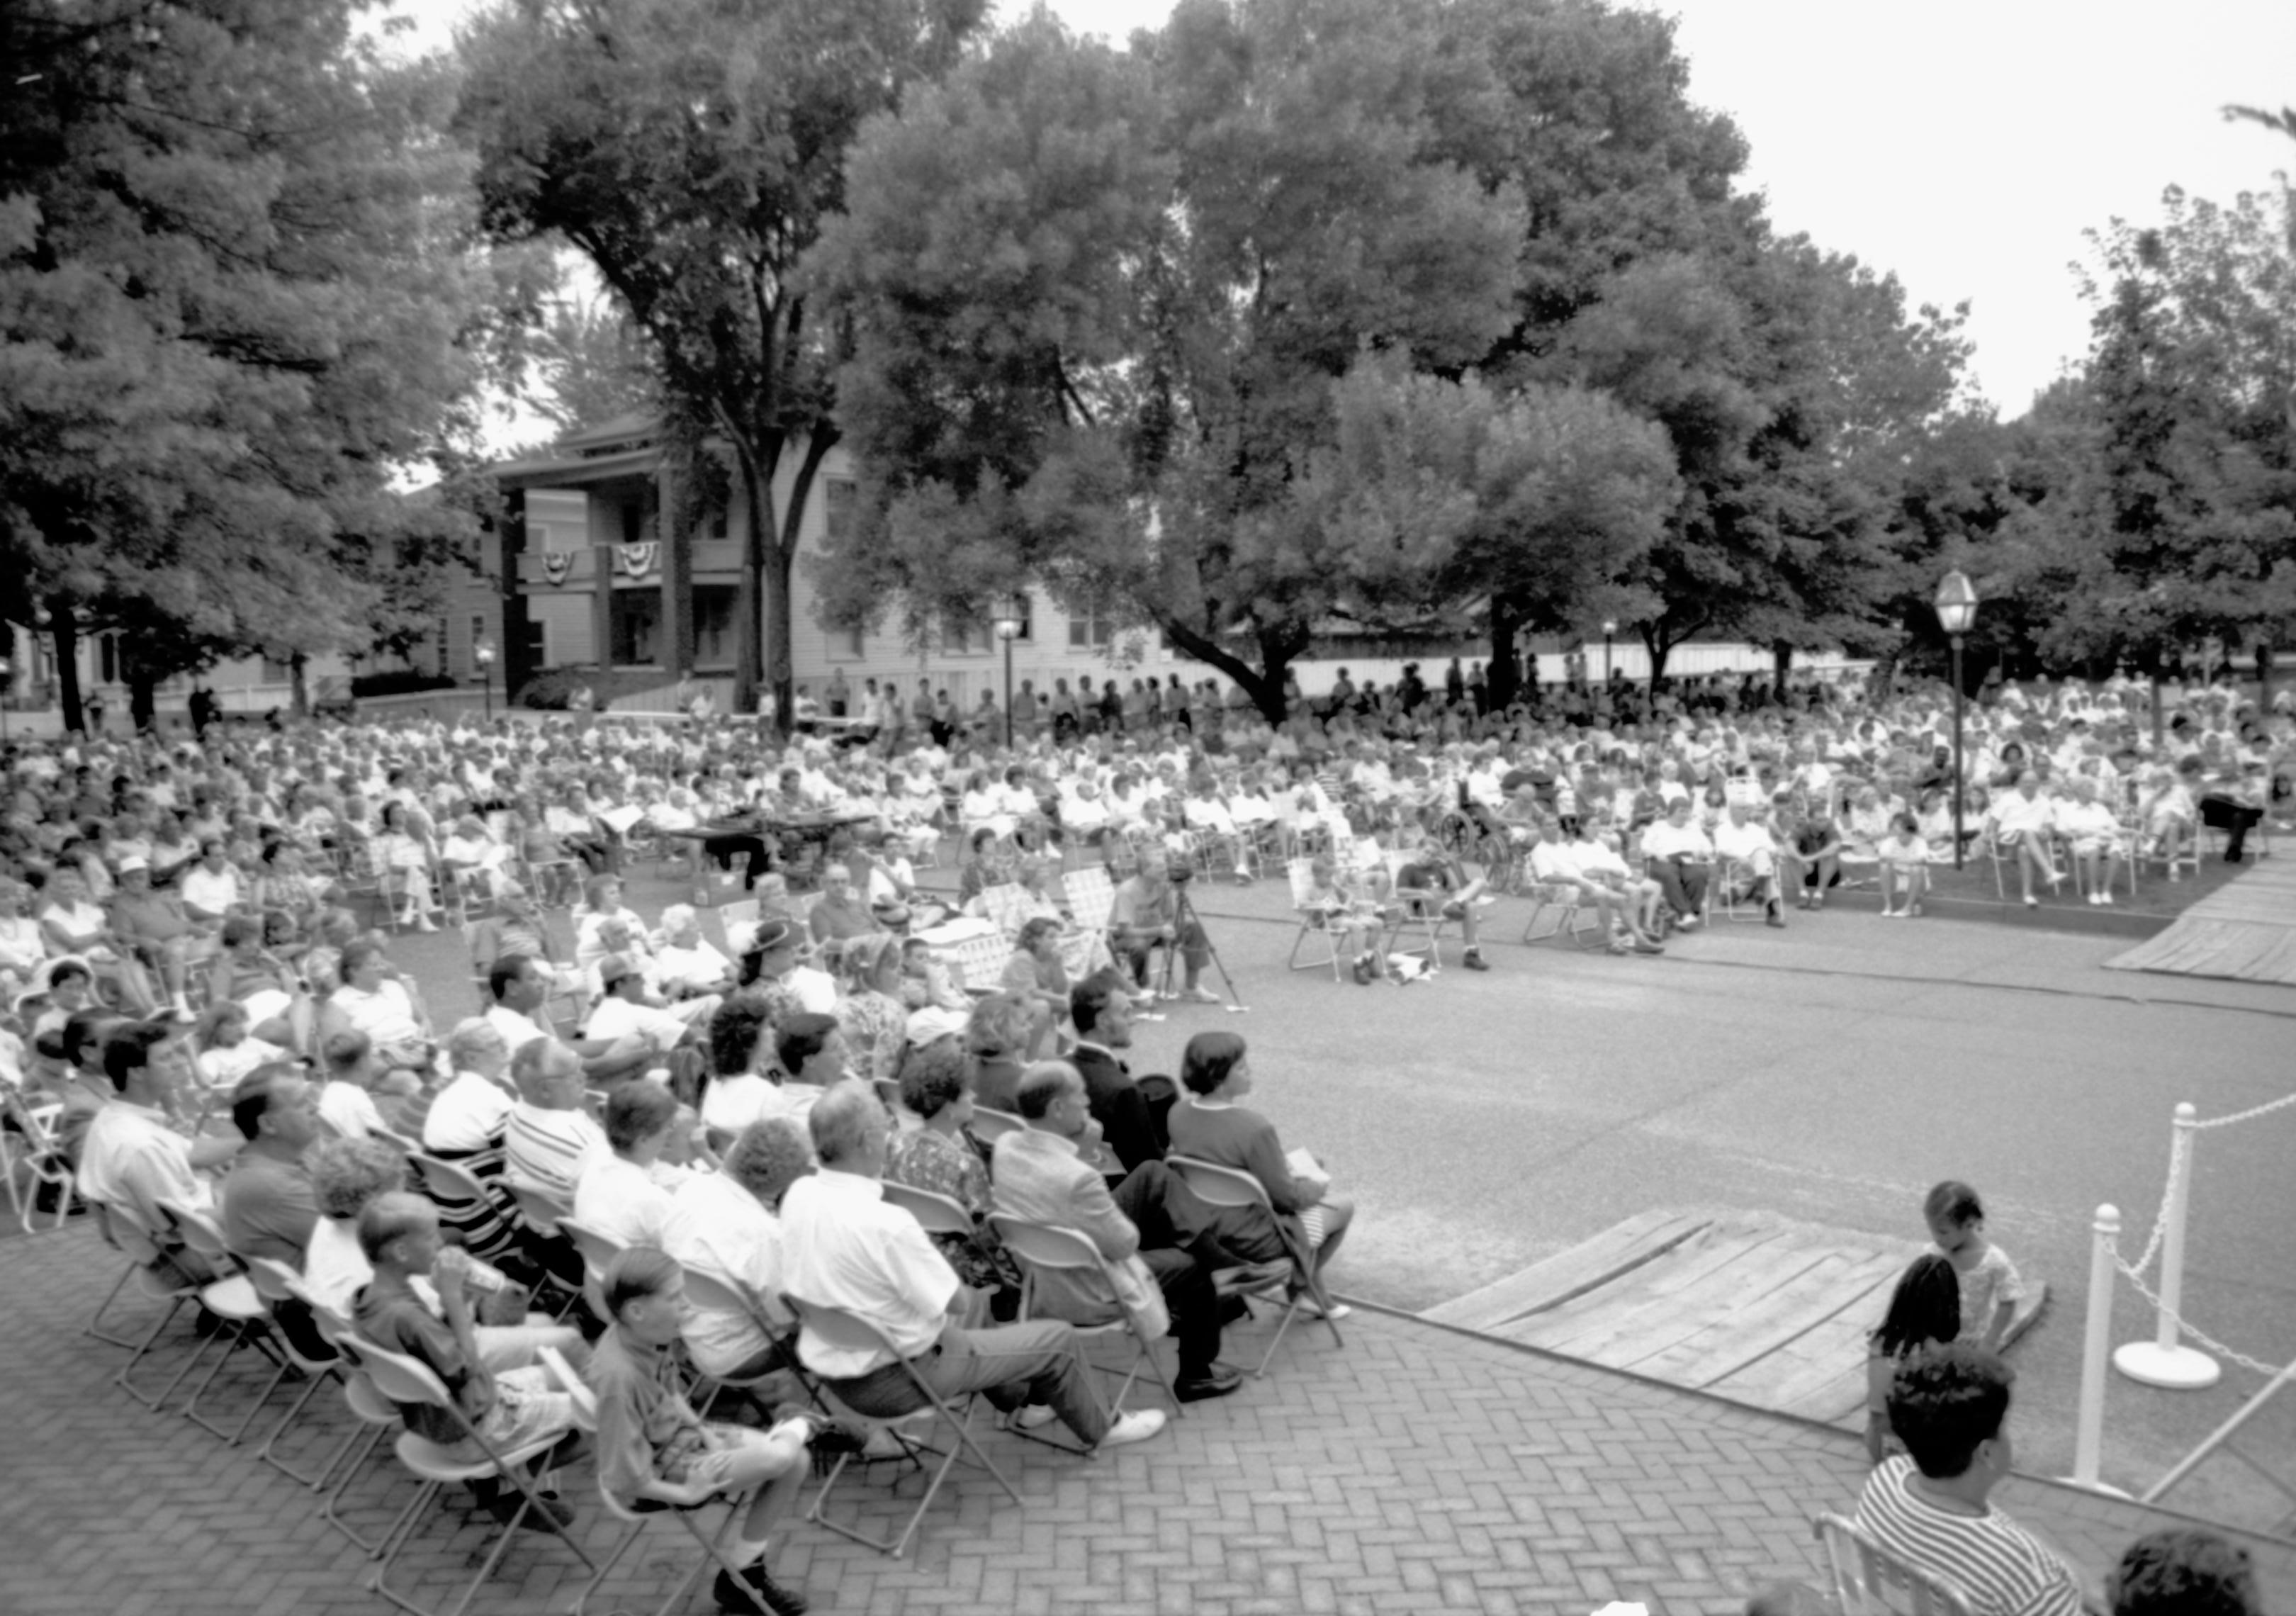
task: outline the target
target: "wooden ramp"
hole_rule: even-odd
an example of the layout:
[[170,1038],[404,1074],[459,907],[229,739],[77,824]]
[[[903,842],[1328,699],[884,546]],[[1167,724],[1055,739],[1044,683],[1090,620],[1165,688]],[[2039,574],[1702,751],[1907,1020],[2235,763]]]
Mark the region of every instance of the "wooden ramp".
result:
[[2109,968],[2296,986],[2296,860],[2285,857],[2260,860],[2187,909],[2172,925],[2141,945],[2106,962]]
[[[1660,1209],[1641,1214],[1536,1266],[1424,1312],[1427,1318],[1784,1413],[1862,1429],[1867,1332],[1879,1321],[1896,1278],[1924,1245],[1803,1223],[1756,1211]],[[2037,1285],[2010,1333],[2013,1341],[2038,1315],[2046,1288]]]

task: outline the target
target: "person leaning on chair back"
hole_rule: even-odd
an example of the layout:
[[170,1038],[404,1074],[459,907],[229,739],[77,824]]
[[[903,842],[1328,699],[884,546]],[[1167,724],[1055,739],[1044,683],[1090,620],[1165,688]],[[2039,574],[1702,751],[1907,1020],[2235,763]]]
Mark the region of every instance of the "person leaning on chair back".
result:
[[1856,1513],[1857,1527],[1899,1559],[1957,1585],[1972,1601],[1977,1616],[2084,1616],[2083,1596],[2073,1571],[2041,1540],[1988,1501],[1988,1494],[2012,1472],[2013,1451],[2006,1423],[2013,1371],[1993,1353],[1956,1344],[1922,1355],[1898,1369],[1887,1399],[1890,1425],[1908,1451],[1879,1464],[1865,1486]]

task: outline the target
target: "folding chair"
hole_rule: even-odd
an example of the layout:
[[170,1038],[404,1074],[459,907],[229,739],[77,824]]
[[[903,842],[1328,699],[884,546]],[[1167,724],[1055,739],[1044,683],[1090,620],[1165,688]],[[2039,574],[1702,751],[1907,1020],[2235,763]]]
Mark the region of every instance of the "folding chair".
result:
[[499,1239],[488,1238],[482,1246],[463,1242],[472,1256],[496,1263],[518,1247],[514,1217],[505,1213],[484,1181],[458,1163],[414,1149],[407,1152],[407,1161],[415,1168],[422,1193],[439,1208],[443,1221],[452,1227],[460,1226],[466,1235],[474,1228],[483,1233],[489,1226],[480,1220],[490,1217],[497,1219],[504,1233]]
[[746,951],[745,944],[755,933],[760,912],[760,901],[752,898],[717,906],[712,912],[718,919],[720,946],[728,956],[736,959]]
[[976,1234],[976,1226],[970,1212],[952,1196],[914,1187],[886,1179],[881,1185],[884,1202],[910,1211],[928,1235],[971,1238]]
[[[513,1485],[521,1499],[479,1570],[451,1608],[451,1616],[460,1616],[494,1571],[529,1513],[545,1510],[534,1481],[522,1467],[549,1452],[566,1433],[555,1432],[512,1449],[498,1449],[471,1423],[435,1373],[417,1359],[388,1350],[354,1333],[341,1339],[340,1349],[371,1378],[377,1391],[395,1404],[432,1407],[447,1410],[482,1458],[466,1460],[451,1448],[405,1430],[398,1437],[394,1449],[400,1463],[422,1483],[387,1535],[381,1561],[365,1580],[364,1586],[397,1607],[420,1616],[438,1614],[388,1584],[390,1572],[414,1534],[414,1525],[422,1507],[439,1497],[448,1484],[495,1480]],[[597,1565],[570,1536],[561,1536],[567,1547],[594,1574]]]
[[[537,1237],[547,1241],[559,1237],[569,1210],[555,1195],[537,1186],[518,1183],[505,1177],[503,1182],[517,1208],[520,1221]],[[555,1300],[549,1308],[554,1317],[562,1319],[586,1300],[585,1288],[574,1286],[551,1270],[547,1263],[537,1264],[545,1288]]]
[[[749,1497],[710,1498],[699,1505],[674,1505],[652,1499],[626,1503],[608,1490],[601,1475],[596,1492],[607,1515],[629,1526],[570,1607],[570,1616],[582,1616],[589,1601],[655,1517],[672,1515],[702,1548],[704,1558],[678,1579],[657,1610],[657,1616],[669,1616],[689,1595],[695,1582],[713,1563],[739,1584],[741,1568],[731,1560],[729,1546]],[[561,1390],[574,1400],[578,1425],[594,1431],[597,1403],[594,1393],[554,1348],[545,1348],[539,1356]],[[725,1521],[715,1536],[705,1535],[694,1521],[700,1511],[722,1502],[729,1506]],[[775,1616],[760,1592],[746,1589],[759,1616]]]
[[[91,1202],[100,1232],[108,1243],[127,1259],[128,1267],[91,1319],[87,1333],[108,1343],[131,1348],[131,1358],[113,1377],[113,1382],[147,1407],[157,1408],[172,1391],[181,1374],[157,1395],[139,1389],[132,1383],[131,1373],[185,1304],[196,1300],[200,1288],[169,1267],[165,1272],[154,1267],[164,1260],[164,1251],[133,1210],[98,1202]],[[96,1325],[123,1288],[132,1284],[143,1299],[168,1304],[148,1333],[138,1341],[105,1334]]]
[[[1294,912],[1299,918],[1299,926],[1287,963],[1287,970],[1311,969],[1329,965],[1335,983],[1341,980],[1341,939],[1349,930],[1344,919],[1325,906],[1310,904],[1315,889],[1311,858],[1299,856],[1287,861],[1285,868]],[[1320,956],[1300,962],[1300,952],[1310,936],[1321,936],[1325,941]]]
[[[899,1416],[885,1417],[860,1415],[865,1423],[898,1441],[922,1474],[927,1470],[921,1454],[938,1454],[940,1463],[931,1467],[925,1489],[898,1537],[889,1540],[870,1537],[851,1525],[827,1517],[829,1497],[855,1455],[840,1454],[806,1518],[843,1537],[898,1559],[917,1531],[927,1509],[960,1458],[988,1472],[1016,1505],[1025,1506],[1021,1496],[980,1447],[969,1424],[977,1394],[967,1394],[961,1402],[943,1399],[872,1322],[843,1310],[785,1293],[783,1301],[802,1325],[832,1348],[885,1354],[900,1363],[920,1401],[918,1409]],[[945,1424],[952,1435],[948,1447],[939,1449],[909,1435],[901,1425],[916,1412],[931,1412],[936,1427]]]
[[338,1355],[337,1375],[344,1390],[344,1405],[355,1420],[340,1448],[322,1471],[318,1485],[326,1494],[320,1511],[321,1520],[340,1532],[370,1559],[379,1556],[386,1547],[387,1531],[369,1538],[343,1519],[340,1509],[351,1481],[384,1437],[401,1428],[401,1417],[395,1404],[385,1399],[343,1344],[353,1333],[350,1321],[332,1309],[313,1302],[313,1317],[322,1337]]
[[[226,1326],[209,1340],[201,1341],[178,1374],[178,1382],[189,1375],[211,1347],[220,1343],[224,1349],[204,1379],[198,1382],[182,1411],[186,1418],[236,1447],[288,1366],[271,1353],[272,1329],[269,1308],[226,1243],[221,1229],[206,1212],[176,1202],[161,1202],[184,1239],[185,1248],[209,1265],[220,1277],[197,1290],[197,1300],[203,1310]],[[236,1351],[251,1346],[280,1368],[235,1429],[228,1431],[198,1414],[198,1403]]]
[[970,1127],[973,1136],[983,1144],[993,1146],[996,1141],[1009,1133],[1022,1131],[1027,1126],[1026,1120],[1012,1113],[1002,1112],[976,1103]]
[[[318,1489],[358,1434],[355,1427],[316,1475],[307,1475],[291,1467],[275,1454],[277,1445],[322,1387],[337,1379],[342,1360],[334,1352],[323,1358],[308,1358],[296,1345],[284,1326],[274,1330],[274,1341],[283,1355],[279,1368],[250,1409],[246,1422],[250,1425],[291,1369],[305,1375],[308,1384],[255,1456],[299,1483]],[[252,1255],[242,1259],[249,1280],[275,1316],[280,1305],[290,1301],[308,1305],[309,1293],[295,1270],[277,1259]]]
[[571,1240],[584,1259],[586,1273],[583,1294],[601,1324],[611,1322],[604,1301],[603,1277],[616,1259],[627,1249],[626,1243],[562,1215],[558,1221],[558,1230]]
[[[1587,912],[1579,888],[1569,882],[1532,882],[1524,888],[1523,894],[1532,902],[1521,939],[1525,945],[1558,939],[1570,947],[1579,948],[1608,947],[1609,942],[1597,923],[1593,942],[1582,940],[1578,922]],[[1559,920],[1544,931],[1540,930],[1541,922],[1552,911],[1559,912]]]
[[[1710,919],[1718,912],[1721,918],[1734,923],[1764,918],[1763,907],[1755,902],[1751,893],[1759,882],[1751,867],[1740,860],[1718,855],[1709,884],[1707,907]],[[1997,860],[1995,874],[1998,884],[1999,870]]]
[[[61,1228],[70,1215],[75,1194],[74,1170],[56,1143],[55,1128],[63,1109],[62,1100],[32,1103],[12,1084],[0,1078],[0,1171],[22,1231],[28,1235],[40,1232],[37,1224],[39,1200],[44,1191],[53,1198],[54,1207],[50,1233]],[[29,1185],[19,1183],[19,1164],[29,1169]]]
[[[1112,1306],[1119,1308],[1119,1318],[1096,1325],[1071,1325],[1079,1339],[1086,1342],[1128,1336],[1136,1349],[1111,1401],[1111,1409],[1120,1409],[1145,1364],[1170,1401],[1177,1416],[1188,1412],[1178,1397],[1173,1377],[1164,1366],[1155,1343],[1136,1315],[1122,1305],[1115,1275],[1095,1245],[1081,1233],[1063,1226],[1032,1222],[1002,1213],[991,1213],[990,1221],[1004,1245],[1021,1263],[1026,1281],[1020,1316],[1025,1320],[1032,1317],[1037,1271],[1062,1271],[1096,1274]],[[1112,1366],[1094,1365],[1108,1374],[1118,1373]]]
[[[1382,954],[1424,955],[1430,976],[1441,971],[1440,942],[1445,928],[1455,923],[1443,913],[1451,895],[1444,890],[1404,889],[1396,882],[1402,869],[1413,860],[1409,851],[1390,851],[1383,857],[1394,896]],[[1406,931],[1414,939],[1410,947],[1399,947]]]
[[[783,1366],[801,1387],[816,1407],[826,1408],[817,1380],[798,1361],[795,1352],[796,1327],[787,1317],[776,1318],[760,1297],[745,1284],[696,1265],[681,1263],[688,1299],[699,1308],[745,1315],[762,1335],[780,1348]],[[763,1374],[742,1381],[711,1376],[709,1392],[697,1407],[704,1414],[718,1394],[728,1390],[743,1394],[766,1382],[780,1370],[768,1370]]]
[[1275,1332],[1254,1374],[1262,1376],[1285,1333],[1310,1300],[1331,1331],[1336,1346],[1344,1346],[1330,1298],[1316,1271],[1315,1256],[1297,1232],[1297,1226],[1277,1216],[1263,1185],[1251,1174],[1183,1154],[1168,1155],[1167,1164],[1200,1199],[1217,1209],[1262,1207],[1274,1218],[1295,1271],[1296,1290],[1280,1277],[1239,1293],[1250,1300],[1275,1300],[1281,1291],[1283,1309]]
[[1844,1616],[1975,1616],[1968,1596],[1951,1579],[1913,1565],[1875,1542],[1851,1522],[1833,1513],[1821,1513],[1813,1519],[1814,1531],[1826,1551],[1834,1596]]

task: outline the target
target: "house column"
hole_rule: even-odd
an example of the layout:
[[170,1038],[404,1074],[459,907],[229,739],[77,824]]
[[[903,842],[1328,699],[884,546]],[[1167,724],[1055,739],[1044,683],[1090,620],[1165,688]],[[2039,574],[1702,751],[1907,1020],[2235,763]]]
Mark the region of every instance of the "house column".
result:
[[496,579],[501,640],[497,649],[504,684],[503,693],[505,706],[513,693],[538,671],[529,661],[529,603],[520,582],[521,559],[527,548],[526,490],[515,488],[504,493],[504,513],[498,531],[498,568]]
[[673,678],[684,679],[692,670],[694,652],[691,513],[680,508],[674,471],[666,459],[656,473],[654,489],[661,585],[662,665]]

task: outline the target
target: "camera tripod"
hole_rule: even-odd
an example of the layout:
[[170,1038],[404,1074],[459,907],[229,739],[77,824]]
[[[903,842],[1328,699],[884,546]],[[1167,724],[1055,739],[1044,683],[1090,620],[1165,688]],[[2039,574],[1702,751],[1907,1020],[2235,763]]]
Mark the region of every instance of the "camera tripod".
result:
[[1175,900],[1172,927],[1175,939],[1154,945],[1163,950],[1152,987],[1159,1000],[1170,1000],[1174,996],[1172,985],[1175,956],[1183,950],[1179,939],[1185,937],[1192,924],[1203,940],[1203,947],[1226,990],[1226,1009],[1231,1013],[1245,1013],[1249,1007],[1242,1004],[1222,959],[1190,898],[1185,881],[1175,881],[1172,884]]

